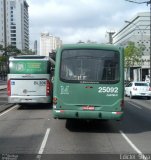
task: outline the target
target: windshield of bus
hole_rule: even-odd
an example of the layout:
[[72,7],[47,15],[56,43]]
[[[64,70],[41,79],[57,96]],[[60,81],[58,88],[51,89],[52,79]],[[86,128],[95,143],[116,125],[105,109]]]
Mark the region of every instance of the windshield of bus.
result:
[[83,83],[87,82],[106,83],[115,83],[119,81],[120,74],[119,69],[119,56],[118,52],[109,50],[103,50],[77,49],[73,49],[71,50],[64,50],[62,51],[61,60],[60,79],[63,81],[70,82]]

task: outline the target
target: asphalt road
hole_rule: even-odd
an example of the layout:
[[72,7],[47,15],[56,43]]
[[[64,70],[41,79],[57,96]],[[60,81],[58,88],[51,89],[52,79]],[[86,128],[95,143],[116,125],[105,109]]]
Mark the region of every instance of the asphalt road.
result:
[[7,92],[5,88],[5,90],[3,89],[1,90],[0,88],[0,112],[1,112],[7,109],[11,106],[14,104],[8,104]]
[[[58,159],[56,158],[63,159],[100,159],[100,156],[106,157],[104,159],[111,159],[115,160],[120,159],[141,159],[134,154],[140,154],[142,155],[147,154],[147,158],[151,159],[151,149],[151,100],[139,99],[130,100],[129,98],[125,98],[125,115],[123,120],[119,122],[115,121],[92,121],[88,122],[79,120],[77,121],[56,120],[52,118],[51,106],[42,105],[36,105],[20,106],[16,105],[8,110],[0,114],[0,154],[4,154],[1,156],[16,156],[20,155],[24,159],[39,159],[43,157],[43,159]],[[132,157],[125,157],[129,155]],[[4,155],[9,154],[11,155]]]
[[7,103],[8,102],[7,93],[6,89],[4,90],[0,90],[0,104]]

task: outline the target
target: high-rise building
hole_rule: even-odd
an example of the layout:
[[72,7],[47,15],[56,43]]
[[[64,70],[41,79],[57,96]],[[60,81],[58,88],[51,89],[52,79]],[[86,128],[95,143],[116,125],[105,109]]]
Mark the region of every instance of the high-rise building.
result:
[[28,7],[29,7],[26,1],[27,0],[0,0],[0,44],[4,46],[5,47],[9,45],[15,46],[16,47],[21,50],[29,49],[29,22],[28,11]]
[[38,43],[36,39],[34,42],[34,52],[37,56],[37,49],[38,51],[37,47],[37,43]]
[[62,42],[59,37],[55,37],[51,35],[48,34],[50,33],[41,33],[40,40],[40,55],[47,56],[49,56],[49,53],[53,52],[52,51],[57,49],[62,43]]
[[129,41],[134,42],[137,47],[143,46],[144,48],[144,49],[141,54],[141,62],[138,64],[136,64],[129,69],[129,74],[128,79],[139,80],[144,80],[146,75],[149,75],[150,73],[150,13],[148,12],[140,12],[129,21],[124,21],[126,22],[124,26],[118,32],[113,35],[113,40],[114,44],[116,44],[126,47]]

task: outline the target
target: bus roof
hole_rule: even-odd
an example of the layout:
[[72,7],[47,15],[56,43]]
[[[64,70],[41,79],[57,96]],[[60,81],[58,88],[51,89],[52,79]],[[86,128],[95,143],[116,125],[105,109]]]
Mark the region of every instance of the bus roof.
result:
[[116,46],[112,44],[102,44],[88,43],[78,43],[76,44],[64,44],[59,48],[62,49],[76,49],[76,48],[80,49],[78,48],[83,49],[90,49],[88,48],[93,49],[91,48],[98,49],[103,49],[114,50],[118,50],[122,48],[121,46]]
[[50,57],[46,56],[32,55],[22,55],[18,56],[12,56],[8,59],[11,60],[46,60],[46,61],[50,59],[48,58]]

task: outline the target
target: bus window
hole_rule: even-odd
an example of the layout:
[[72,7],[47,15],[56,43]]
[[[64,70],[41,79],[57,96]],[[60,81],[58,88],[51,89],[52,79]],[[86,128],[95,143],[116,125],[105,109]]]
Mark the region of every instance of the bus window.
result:
[[116,82],[118,81],[120,76],[119,73],[119,56],[116,52],[112,51],[96,50],[64,50],[62,53],[61,61],[61,65],[60,76],[61,80],[66,81],[75,81],[78,83],[81,81],[90,81],[102,83],[103,82],[104,83],[109,81],[112,82]]

